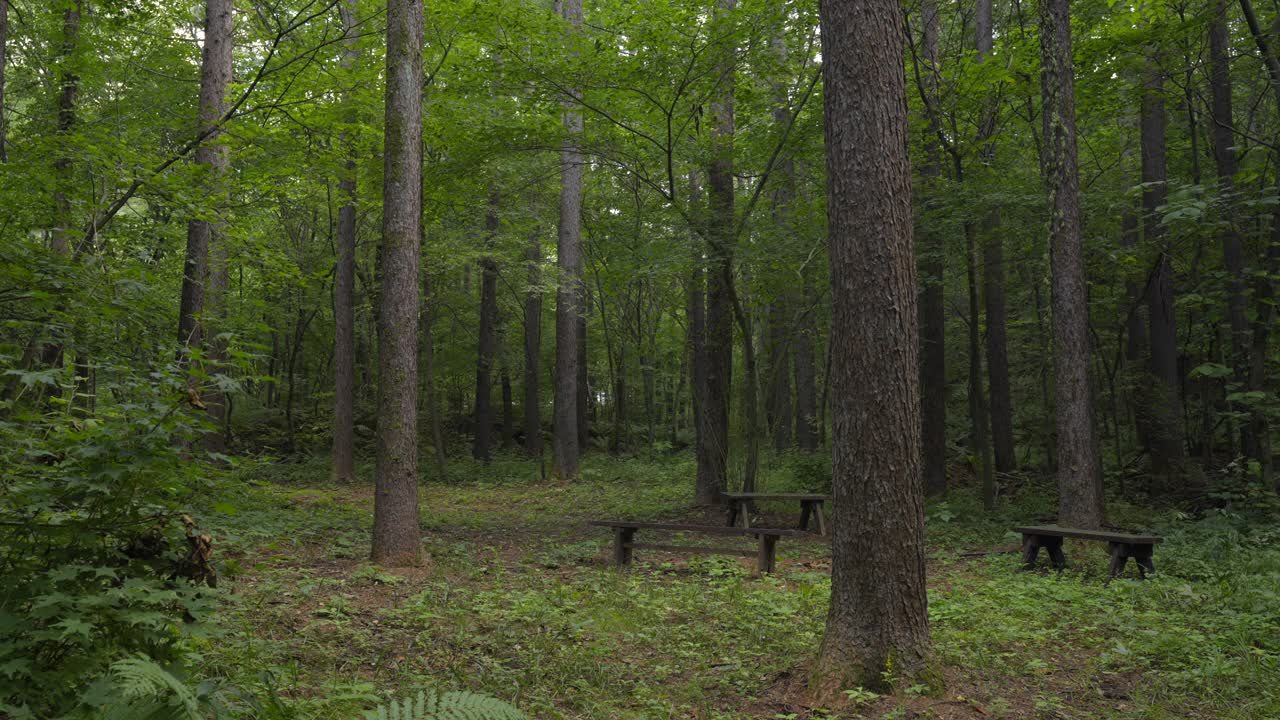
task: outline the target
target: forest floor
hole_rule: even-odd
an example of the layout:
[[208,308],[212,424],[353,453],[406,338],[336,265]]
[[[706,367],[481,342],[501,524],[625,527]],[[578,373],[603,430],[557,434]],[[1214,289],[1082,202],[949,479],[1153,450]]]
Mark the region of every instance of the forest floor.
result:
[[[215,484],[199,522],[216,536],[224,606],[212,624],[219,630],[202,649],[204,675],[259,692],[261,718],[349,718],[375,702],[426,688],[474,690],[514,703],[534,718],[1280,718],[1280,531],[1231,511],[1195,518],[1111,502],[1112,523],[1163,532],[1169,541],[1156,549],[1157,577],[1105,582],[1105,546],[1069,543],[1070,570],[1062,574],[1020,572],[1012,525],[1053,515],[1046,488],[1028,485],[987,514],[964,488],[927,507],[929,610],[938,678],[935,686],[903,684],[889,697],[852,687],[841,707],[812,707],[804,692],[805,672],[823,630],[830,586],[829,542],[817,537],[780,542],[777,574],[756,578],[751,559],[641,552],[629,573],[608,568],[610,535],[586,521],[604,518],[722,522],[724,516],[689,507],[693,461],[682,455],[655,460],[590,457],[577,484],[540,482],[534,464],[512,458],[483,465],[453,463],[449,485],[428,481],[420,489],[427,563],[414,569],[384,569],[368,564],[372,487],[333,485],[322,460],[300,464],[252,463]],[[765,466],[768,490],[813,489],[784,457]],[[795,509],[766,507],[771,522],[794,523]]]

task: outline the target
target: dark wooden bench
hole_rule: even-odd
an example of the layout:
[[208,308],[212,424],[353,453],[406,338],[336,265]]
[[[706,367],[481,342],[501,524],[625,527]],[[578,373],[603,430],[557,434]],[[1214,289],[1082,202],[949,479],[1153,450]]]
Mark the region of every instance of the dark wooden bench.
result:
[[1014,529],[1023,535],[1022,547],[1024,567],[1028,570],[1034,569],[1040,549],[1045,548],[1054,568],[1058,570],[1065,568],[1066,560],[1062,548],[1063,539],[1068,537],[1108,543],[1110,556],[1109,577],[1113,578],[1121,574],[1130,558],[1134,559],[1139,568],[1140,576],[1145,578],[1147,572],[1155,572],[1152,557],[1155,544],[1162,542],[1162,538],[1152,535],[1144,535],[1104,530],[1091,530],[1062,527],[1055,525],[1021,526]]
[[[614,563],[620,567],[630,565],[634,549],[650,549],[674,552],[685,552],[729,555],[749,557],[755,555],[757,559],[757,568],[760,573],[772,573],[775,566],[775,547],[779,538],[807,535],[805,531],[790,529],[750,528],[663,523],[603,520],[590,522],[593,526],[613,528],[614,532]],[[725,536],[750,536],[758,538],[758,548],[755,552],[738,548],[640,543],[634,542],[634,535],[640,530],[696,533]]]
[[728,526],[735,526],[741,517],[742,528],[750,528],[749,507],[752,501],[796,501],[800,503],[801,511],[798,528],[806,531],[811,517],[816,519],[817,533],[824,536],[828,533],[822,504],[831,500],[830,495],[797,493],[723,493],[728,509]]

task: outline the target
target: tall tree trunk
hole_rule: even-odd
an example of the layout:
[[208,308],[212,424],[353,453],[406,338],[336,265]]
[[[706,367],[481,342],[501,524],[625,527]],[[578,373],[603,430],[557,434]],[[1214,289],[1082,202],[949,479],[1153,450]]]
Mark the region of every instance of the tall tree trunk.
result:
[[[1258,275],[1254,283],[1255,313],[1252,335],[1250,365],[1250,388],[1266,388],[1270,327],[1275,316],[1273,283],[1270,278],[1280,267],[1280,208],[1273,211],[1272,234],[1265,253],[1263,273]],[[1251,0],[1240,0],[1240,5],[1253,38],[1266,67],[1277,108],[1280,112],[1280,58],[1274,50],[1256,15]],[[1271,483],[1273,461],[1271,449],[1269,422],[1262,409],[1255,405],[1251,410],[1250,425],[1260,464],[1260,475],[1264,483]],[[1276,174],[1277,188],[1280,192],[1280,169]],[[1280,477],[1276,481],[1276,491],[1280,493]],[[1275,160],[1280,164],[1280,152]]]
[[[339,211],[334,289],[335,338],[334,343],[334,381],[333,478],[340,483],[354,482],[356,478],[354,455],[355,351],[354,307],[355,303],[355,256],[357,240],[357,173],[353,129],[358,119],[357,105],[349,87],[344,93],[345,121],[349,127],[342,131],[339,142],[344,155],[343,168],[338,187],[342,205]],[[343,0],[339,7],[345,37],[342,65],[344,73],[352,72],[358,57],[356,13],[359,0]]]
[[435,285],[429,273],[423,273],[422,306],[420,314],[421,334],[421,341],[423,349],[423,372],[427,407],[432,436],[437,479],[443,483],[448,481],[447,452],[443,426],[440,394],[436,381],[436,370],[434,340],[434,332],[436,315],[433,309],[436,304]]
[[[553,466],[555,475],[563,479],[573,479],[578,476],[580,451],[579,436],[579,351],[582,316],[586,309],[581,305],[583,260],[580,234],[583,160],[578,146],[583,129],[582,115],[571,101],[566,101],[563,113],[563,123],[567,136],[561,150],[561,184],[557,252],[558,276],[556,316],[556,368],[554,393]],[[558,0],[560,14],[570,25],[570,42],[575,42],[580,32],[583,16],[582,0]]]
[[7,57],[8,0],[0,0],[0,163],[7,163],[7,129],[5,107],[5,88]]
[[[947,490],[947,432],[946,417],[948,390],[946,371],[946,317],[944,285],[945,263],[945,247],[943,235],[934,228],[932,221],[926,219],[920,242],[920,263],[922,290],[920,296],[921,362],[920,366],[923,468],[925,493],[932,496],[944,494]],[[928,106],[937,107],[939,79],[939,11],[935,0],[926,0],[922,7],[923,23],[923,53],[927,69],[925,90],[930,96]],[[935,205],[941,192],[942,154],[939,138],[939,122],[936,112],[928,112],[925,145],[926,162],[922,170],[927,195],[925,201],[926,206]]]
[[[214,373],[224,352],[220,342],[206,344],[205,337],[215,335],[205,325],[217,323],[213,316],[222,311],[227,285],[227,257],[220,224],[203,219],[193,219],[188,222],[187,242],[179,320],[179,343],[193,351],[203,351],[207,360],[206,369]],[[206,4],[203,57],[199,98],[199,120],[198,135],[203,136],[213,128],[226,110],[225,99],[232,75],[233,23],[234,3],[230,0],[208,0]],[[207,189],[213,198],[221,194],[221,181],[228,168],[227,147],[218,141],[216,132],[195,150],[195,163],[208,171]],[[220,421],[224,400],[218,391],[205,391],[204,403],[215,421]],[[205,441],[216,448],[220,443],[218,438],[212,437]],[[200,382],[193,375],[189,381],[193,388]]]
[[592,303],[590,291],[584,283],[580,287],[578,306],[583,311],[578,315],[576,397],[576,407],[578,446],[580,453],[586,452],[590,445],[590,424],[594,416],[595,405],[591,394],[588,369],[588,346],[587,319]]
[[1150,325],[1150,370],[1155,382],[1149,410],[1153,440],[1152,468],[1154,476],[1163,481],[1166,491],[1180,487],[1183,475],[1184,448],[1174,301],[1174,288],[1171,250],[1158,214],[1167,197],[1167,179],[1165,137],[1167,119],[1163,94],[1163,71],[1151,60],[1143,81],[1140,124],[1143,192],[1143,225],[1145,241],[1158,252],[1155,269],[1147,287],[1148,316]]
[[929,645],[925,578],[923,493],[915,259],[913,246],[910,167],[906,156],[908,124],[900,5],[893,0],[866,0],[862,2],[822,2],[820,9],[828,179],[829,251],[832,281],[833,491],[832,587],[830,608],[813,680],[818,697],[835,697],[849,687],[884,688],[890,671],[895,678],[909,678],[923,669]]
[[[733,328],[732,245],[736,218],[733,169],[734,127],[734,47],[730,39],[728,47],[719,48],[724,57],[719,61],[720,92],[710,104],[712,148],[708,171],[708,195],[709,211],[707,228],[708,247],[706,334],[707,375],[703,411],[706,421],[703,435],[706,451],[700,454],[697,472],[696,502],[706,505],[718,504],[727,486],[727,472],[733,353]],[[718,0],[714,14],[720,36],[735,37],[729,30],[737,0]]]
[[1072,43],[1068,0],[1042,0],[1039,7],[1044,147],[1042,160],[1050,207],[1050,237],[1052,252],[1052,306],[1054,322],[1055,400],[1059,502],[1058,522],[1066,526],[1095,529],[1101,526],[1104,516],[1100,457],[1093,414],[1089,367],[1090,349],[1084,249],[1079,199]]
[[[775,296],[771,300],[766,321],[766,344],[769,366],[766,414],[767,424],[772,429],[774,448],[781,451],[791,447],[793,425],[791,395],[792,378],[790,344],[792,313],[796,294],[788,290],[790,278],[782,278]],[[779,240],[792,237],[793,223],[792,214],[795,192],[795,173],[794,160],[789,155],[779,161],[776,171],[776,185],[771,197],[773,221]],[[773,83],[774,102],[773,121],[776,133],[782,134],[792,122],[784,70]],[[785,35],[780,33],[773,38],[773,49],[781,66],[785,69],[787,57]]]
[[504,362],[501,368],[500,377],[502,400],[502,410],[501,447],[505,450],[510,449],[514,443],[513,390],[509,370]]
[[[1006,283],[1002,234],[999,230],[1000,217],[998,208],[990,208],[982,220],[983,248],[983,280],[986,320],[986,346],[988,369],[991,442],[994,453],[994,471],[1011,472],[1017,465],[1013,435],[1012,404],[1008,362],[1007,339]],[[995,160],[994,136],[997,130],[998,98],[993,91],[988,93],[979,130],[979,157],[988,172],[992,170]],[[991,0],[978,0],[976,16],[976,62],[983,63],[993,51],[994,26]]]
[[[1125,280],[1127,304],[1125,315],[1125,332],[1127,339],[1125,350],[1125,359],[1132,388],[1129,401],[1133,416],[1135,433],[1139,447],[1148,455],[1152,454],[1150,425],[1148,413],[1150,388],[1146,366],[1148,348],[1147,327],[1143,313],[1145,306],[1145,290],[1131,273]],[[1123,210],[1121,245],[1128,253],[1136,253],[1140,231],[1138,217],[1134,207],[1128,206]]]
[[810,271],[803,269],[801,300],[802,309],[795,331],[793,363],[795,376],[796,400],[795,412],[796,424],[795,434],[797,448],[811,452],[817,450],[819,422],[815,351],[815,338],[816,330],[814,326],[813,309],[815,302],[815,291]]
[[[1240,234],[1234,223],[1236,161],[1231,77],[1229,69],[1230,39],[1228,29],[1228,0],[1214,0],[1212,17],[1209,29],[1212,146],[1218,180],[1219,202],[1225,221],[1219,231],[1227,277],[1227,313],[1230,330],[1230,363],[1234,373],[1234,382],[1240,390],[1249,388],[1249,356],[1250,334],[1246,308],[1244,265]],[[1257,453],[1249,428],[1245,424],[1240,441],[1245,453],[1256,459]]]
[[[497,264],[493,257],[487,256],[481,259],[481,283],[477,361],[474,412],[474,435],[473,458],[488,462],[491,455],[491,433],[493,425],[492,398],[492,375],[496,355],[497,315]],[[496,190],[491,194],[486,220],[486,250],[491,250],[496,240],[499,224],[497,211],[498,196]]]
[[524,411],[525,451],[531,457],[542,459],[543,446],[541,427],[540,356],[542,298],[541,275],[542,248],[541,243],[541,228],[537,228],[530,236],[526,257],[528,265],[528,287],[524,303]]
[[385,111],[383,236],[380,257],[381,288],[378,307],[379,370],[375,505],[371,561],[388,566],[414,565],[420,561],[417,449],[417,340],[419,301],[419,253],[421,210],[420,186],[421,180],[423,7],[420,0],[388,0]]
[[971,446],[976,474],[980,479],[984,509],[989,511],[994,508],[995,494],[991,443],[989,433],[989,416],[982,376],[982,350],[980,326],[980,291],[978,283],[978,266],[981,262],[976,240],[976,226],[971,222],[965,222],[964,229],[966,240],[969,321],[968,325],[969,373],[968,387],[971,425]]

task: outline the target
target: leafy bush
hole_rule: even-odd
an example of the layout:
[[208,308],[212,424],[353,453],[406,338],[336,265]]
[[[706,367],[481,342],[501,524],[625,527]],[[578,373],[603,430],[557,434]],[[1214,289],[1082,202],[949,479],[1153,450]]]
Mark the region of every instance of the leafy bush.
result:
[[[177,513],[185,495],[200,485],[192,471],[203,467],[191,462],[175,439],[194,439],[201,419],[186,409],[186,387],[174,366],[144,375],[124,368],[98,367],[98,404],[92,416],[67,402],[56,392],[30,394],[41,398],[5,402],[0,408],[0,543],[0,678],[0,716],[61,718],[77,711],[94,680],[125,671],[141,656],[165,665],[181,665],[192,625],[179,622],[201,618],[210,608],[210,594],[188,578],[211,581],[207,564],[208,538],[195,535],[189,519]],[[11,372],[26,388],[57,387],[58,378],[42,373]]]

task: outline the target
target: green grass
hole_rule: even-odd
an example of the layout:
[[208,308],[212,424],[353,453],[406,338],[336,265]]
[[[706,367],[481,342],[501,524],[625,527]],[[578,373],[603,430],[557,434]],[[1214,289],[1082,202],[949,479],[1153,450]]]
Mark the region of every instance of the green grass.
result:
[[[739,559],[642,553],[631,573],[607,567],[608,534],[584,523],[594,517],[691,518],[692,460],[683,454],[655,461],[590,456],[578,484],[540,483],[532,463],[505,457],[489,466],[454,461],[449,485],[427,482],[421,492],[427,566],[393,571],[366,564],[372,507],[369,487],[334,487],[322,460],[293,466],[252,465],[223,482],[199,520],[217,534],[223,565],[223,609],[215,619],[223,633],[201,650],[204,675],[276,700],[255,717],[348,718],[378,697],[399,696],[419,687],[475,690],[504,698],[538,718],[782,718],[867,717],[1280,718],[1280,535],[1273,515],[1215,512],[1197,521],[1112,500],[1113,522],[1162,532],[1155,579],[1105,582],[1106,556],[1100,545],[1069,544],[1070,570],[1062,574],[1020,572],[1012,524],[1053,514],[1051,492],[1033,483],[984,514],[974,494],[962,489],[927,507],[931,626],[942,687],[904,686],[890,698],[854,691],[846,708],[806,708],[801,683],[823,629],[829,592],[829,550],[819,541],[783,542],[777,575],[756,579]],[[807,465],[792,474],[782,459],[769,489],[812,489]],[[768,508],[784,519],[793,508]]]

